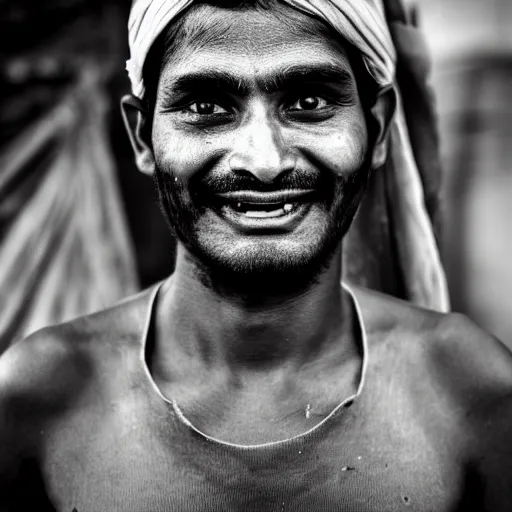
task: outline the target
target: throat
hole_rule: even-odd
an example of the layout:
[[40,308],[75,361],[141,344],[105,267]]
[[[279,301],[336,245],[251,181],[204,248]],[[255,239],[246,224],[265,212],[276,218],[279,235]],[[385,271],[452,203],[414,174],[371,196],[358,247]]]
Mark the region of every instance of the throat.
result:
[[[357,393],[363,380],[364,344],[361,337],[364,331],[355,301],[347,291],[324,300],[314,293],[302,296],[299,306],[282,302],[274,307],[254,308],[240,307],[232,302],[215,300],[186,300],[198,294],[177,293],[183,290],[183,284],[173,280],[164,290],[159,303],[154,337],[148,337],[146,357],[150,376],[160,395],[179,408],[187,424],[202,434],[224,442],[246,445],[278,442],[306,433],[323,421],[345,400]],[[200,297],[213,292],[205,289]]]

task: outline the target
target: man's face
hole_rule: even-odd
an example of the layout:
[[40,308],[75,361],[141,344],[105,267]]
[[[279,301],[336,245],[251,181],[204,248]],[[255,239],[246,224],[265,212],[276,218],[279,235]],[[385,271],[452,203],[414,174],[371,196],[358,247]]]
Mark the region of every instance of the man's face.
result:
[[[367,127],[351,66],[343,47],[294,23],[287,23],[269,13],[253,11],[231,11],[204,6],[188,15],[185,25],[190,34],[163,65],[157,92],[152,131],[152,140],[160,200],[181,242],[202,265],[240,274],[303,276],[318,273],[331,259],[354,215],[369,169]],[[207,38],[194,37],[194,27],[199,26]]]

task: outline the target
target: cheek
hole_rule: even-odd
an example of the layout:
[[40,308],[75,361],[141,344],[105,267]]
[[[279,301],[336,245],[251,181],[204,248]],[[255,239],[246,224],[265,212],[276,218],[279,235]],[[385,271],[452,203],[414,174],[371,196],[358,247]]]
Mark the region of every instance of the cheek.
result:
[[314,162],[318,162],[322,167],[338,176],[347,176],[358,170],[366,163],[369,149],[367,127],[363,114],[346,116],[343,120],[336,119],[333,123],[326,125],[311,126],[308,130],[295,131],[289,139],[294,141],[294,145],[308,158]]
[[368,145],[366,130],[361,127],[357,127],[351,126],[350,129],[342,130],[337,133],[330,134],[321,140],[317,140],[318,148],[315,156],[322,162],[322,164],[337,176],[347,176],[352,173],[358,171],[365,163],[367,157]]
[[187,181],[198,172],[204,169],[216,159],[217,151],[216,153],[213,137],[209,136],[207,132],[202,133],[200,136],[187,133],[186,131],[174,129],[171,123],[166,123],[165,120],[156,120],[153,126],[152,141],[156,165],[164,172],[170,172],[175,176],[184,181]]

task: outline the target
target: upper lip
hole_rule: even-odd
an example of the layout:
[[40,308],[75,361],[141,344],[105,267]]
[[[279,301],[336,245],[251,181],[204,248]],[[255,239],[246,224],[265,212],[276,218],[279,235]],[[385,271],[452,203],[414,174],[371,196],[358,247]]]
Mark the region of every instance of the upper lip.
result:
[[222,198],[228,201],[233,202],[255,204],[278,204],[295,202],[304,198],[314,193],[314,189],[293,189],[289,190],[267,192],[253,191],[243,191],[229,192],[216,194],[217,197]]

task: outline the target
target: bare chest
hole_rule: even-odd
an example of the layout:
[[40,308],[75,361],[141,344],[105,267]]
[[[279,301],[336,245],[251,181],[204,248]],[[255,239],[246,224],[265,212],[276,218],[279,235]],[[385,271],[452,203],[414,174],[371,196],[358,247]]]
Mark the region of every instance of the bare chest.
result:
[[49,440],[44,458],[43,475],[47,491],[58,512],[98,512],[102,511],[137,512],[144,511],[209,512],[213,510],[259,512],[291,510],[295,512],[330,511],[394,512],[409,507],[417,511],[451,512],[458,510],[470,491],[466,488],[464,468],[459,465],[457,454],[435,445],[435,436],[421,435],[417,425],[396,424],[396,418],[382,416],[376,421],[366,418],[357,405],[341,410],[313,432],[286,443],[257,448],[242,448],[212,441],[199,434],[180,419],[179,415],[166,404],[149,404],[145,407],[101,407],[83,414],[62,426]]

